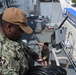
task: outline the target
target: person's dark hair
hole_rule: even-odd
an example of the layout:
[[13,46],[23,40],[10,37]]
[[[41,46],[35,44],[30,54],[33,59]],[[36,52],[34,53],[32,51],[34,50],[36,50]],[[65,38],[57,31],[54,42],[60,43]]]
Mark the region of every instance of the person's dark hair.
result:
[[48,46],[50,44],[47,42],[43,42],[45,43],[43,44]]

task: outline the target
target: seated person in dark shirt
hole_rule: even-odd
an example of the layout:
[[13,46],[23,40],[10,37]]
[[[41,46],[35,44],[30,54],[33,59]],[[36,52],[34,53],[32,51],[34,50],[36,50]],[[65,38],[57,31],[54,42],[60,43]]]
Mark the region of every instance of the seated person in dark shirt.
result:
[[42,43],[38,43],[38,45],[42,45],[41,56],[39,60],[40,61],[42,61],[42,65],[47,66],[49,63],[49,57],[50,53],[48,47],[49,44],[46,42]]

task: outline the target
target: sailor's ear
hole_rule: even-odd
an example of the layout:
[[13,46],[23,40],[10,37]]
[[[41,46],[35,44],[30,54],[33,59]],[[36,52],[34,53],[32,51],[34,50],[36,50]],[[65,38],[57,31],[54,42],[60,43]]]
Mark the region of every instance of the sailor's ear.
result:
[[7,30],[11,32],[12,28],[12,25],[9,23],[6,24]]

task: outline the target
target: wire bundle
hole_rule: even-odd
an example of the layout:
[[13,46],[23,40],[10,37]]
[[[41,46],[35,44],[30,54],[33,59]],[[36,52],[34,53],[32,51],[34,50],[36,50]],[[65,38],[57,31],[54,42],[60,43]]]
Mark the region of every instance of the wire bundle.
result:
[[30,69],[28,73],[28,75],[67,75],[67,74],[66,70],[58,66],[50,66],[52,65],[46,66],[42,66],[38,65],[40,66],[35,66]]

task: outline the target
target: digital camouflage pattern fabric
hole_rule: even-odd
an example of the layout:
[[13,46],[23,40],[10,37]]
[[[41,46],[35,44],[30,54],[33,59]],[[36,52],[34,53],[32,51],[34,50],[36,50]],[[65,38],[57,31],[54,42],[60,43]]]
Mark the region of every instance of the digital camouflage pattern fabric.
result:
[[29,67],[29,64],[27,59],[27,55],[25,52],[25,55],[22,49],[24,49],[23,46],[22,46],[17,42],[10,40],[9,39],[5,37],[6,36],[0,33],[0,75],[23,75],[23,73],[28,71]]

